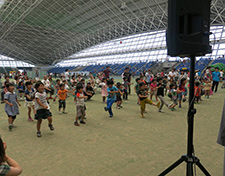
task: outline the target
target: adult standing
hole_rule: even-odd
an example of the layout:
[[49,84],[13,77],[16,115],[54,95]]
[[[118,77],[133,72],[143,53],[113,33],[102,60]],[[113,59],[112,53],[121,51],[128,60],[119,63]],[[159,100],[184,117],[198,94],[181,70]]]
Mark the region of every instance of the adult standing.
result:
[[53,99],[52,96],[54,94],[54,90],[51,86],[51,82],[47,79],[47,75],[46,74],[43,78],[45,79],[42,80],[42,84],[43,83],[47,94],[50,93],[50,95],[49,99]]
[[105,76],[105,78],[110,78],[110,72],[111,74],[110,67],[108,65],[105,70],[103,72]]
[[172,71],[170,71],[168,75],[170,79],[172,78],[174,80],[176,73],[175,74],[175,69],[173,67]]
[[70,83],[70,76],[69,69],[66,69],[64,74],[65,80],[67,80],[68,83]]
[[153,74],[152,74],[150,69],[149,68],[146,74],[146,82],[149,86],[151,82],[151,78],[153,77]]
[[215,92],[217,92],[218,87],[220,79],[220,73],[218,67],[216,67],[214,72],[212,73],[213,83],[212,88],[212,90],[213,92],[215,87]]

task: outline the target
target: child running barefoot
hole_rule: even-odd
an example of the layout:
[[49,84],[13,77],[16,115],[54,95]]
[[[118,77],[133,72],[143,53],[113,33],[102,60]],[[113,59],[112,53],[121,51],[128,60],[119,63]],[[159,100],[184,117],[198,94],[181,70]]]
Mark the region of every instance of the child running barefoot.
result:
[[76,105],[77,109],[77,114],[74,124],[76,126],[80,126],[78,122],[79,118],[80,119],[80,123],[83,124],[87,124],[84,122],[85,112],[85,101],[84,101],[87,97],[88,96],[84,96],[83,91],[83,86],[79,84],[77,86],[76,102],[77,106]]
[[52,124],[52,114],[49,109],[51,108],[47,102],[47,95],[45,91],[45,87],[43,83],[40,81],[38,81],[35,86],[36,91],[38,91],[35,94],[35,108],[36,112],[35,119],[38,120],[37,125],[37,137],[41,137],[41,133],[40,129],[41,127],[42,119],[47,119],[49,124],[48,125],[51,131],[55,130]]
[[107,107],[103,108],[106,110],[104,111],[108,111],[111,119],[113,117],[112,106],[116,99],[116,94],[118,93],[118,89],[114,86],[114,82],[112,80],[108,80],[107,83],[108,87],[107,89],[108,93],[107,102]]
[[27,89],[25,92],[25,98],[26,96],[25,105],[28,109],[28,121],[32,122],[34,121],[31,116],[31,110],[33,109],[34,116],[36,113],[34,105],[35,104],[34,101],[34,89],[32,88],[32,84],[29,80],[25,85],[26,85]]
[[161,107],[160,106],[160,102],[157,103],[157,104],[152,101],[153,100],[148,99],[148,93],[145,89],[146,87],[144,83],[140,83],[140,89],[138,93],[139,95],[140,100],[141,116],[139,117],[144,118],[145,106],[147,104],[153,105],[158,107],[157,108]]
[[66,110],[65,112],[66,106],[66,102],[67,92],[73,93],[73,91],[69,91],[65,89],[65,85],[63,84],[61,84],[59,85],[60,89],[58,91],[57,95],[59,99],[59,114],[61,114],[61,108],[63,108],[63,114],[67,114]]
[[8,116],[9,130],[11,131],[13,127],[16,127],[13,124],[14,120],[15,122],[16,117],[19,113],[19,109],[18,104],[20,107],[20,103],[18,102],[17,95],[14,91],[14,85],[12,83],[8,83],[7,85],[6,83],[6,87],[8,91],[4,96],[5,102],[5,111]]

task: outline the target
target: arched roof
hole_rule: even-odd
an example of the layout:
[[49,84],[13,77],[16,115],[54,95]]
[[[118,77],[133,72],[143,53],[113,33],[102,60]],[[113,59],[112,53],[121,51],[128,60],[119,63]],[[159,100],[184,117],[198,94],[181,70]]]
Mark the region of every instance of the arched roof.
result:
[[[133,34],[162,29],[166,29],[167,23],[167,0],[53,0],[4,0],[0,0],[0,55],[4,55],[15,59],[32,63],[38,65],[50,65],[64,59],[69,56],[75,53],[100,43]],[[211,23],[217,25],[225,25],[225,4],[224,0],[213,0],[211,11]]]

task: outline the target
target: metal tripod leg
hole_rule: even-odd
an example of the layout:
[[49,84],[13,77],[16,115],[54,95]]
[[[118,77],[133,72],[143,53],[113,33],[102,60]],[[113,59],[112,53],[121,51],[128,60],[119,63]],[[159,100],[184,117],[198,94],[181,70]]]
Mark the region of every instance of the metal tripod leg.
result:
[[201,164],[199,159],[198,158],[196,164],[203,173],[207,176],[211,176],[209,172],[205,169],[205,167]]
[[157,176],[165,176],[167,174],[179,165],[183,162],[185,161],[185,157],[183,156],[173,164],[170,166],[164,171],[160,174]]

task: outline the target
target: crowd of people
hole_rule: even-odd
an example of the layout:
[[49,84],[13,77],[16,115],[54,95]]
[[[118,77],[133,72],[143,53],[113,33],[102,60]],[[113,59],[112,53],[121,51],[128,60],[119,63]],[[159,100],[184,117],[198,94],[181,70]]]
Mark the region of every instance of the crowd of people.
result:
[[[16,127],[14,123],[19,112],[19,106],[21,106],[21,101],[25,99],[25,106],[27,107],[28,121],[32,122],[37,119],[37,137],[41,137],[41,125],[43,119],[47,119],[49,128],[52,132],[54,130],[52,114],[49,103],[51,99],[55,102],[58,98],[58,114],[67,114],[66,107],[66,100],[71,96],[67,93],[71,93],[76,104],[77,111],[74,123],[75,126],[80,126],[80,124],[85,124],[87,106],[86,108],[85,102],[90,101],[95,94],[97,89],[101,89],[102,103],[106,104],[104,110],[109,113],[110,118],[114,117],[112,105],[116,102],[116,108],[121,110],[123,101],[128,101],[132,90],[132,75],[130,72],[129,68],[126,68],[122,75],[121,81],[116,82],[110,75],[111,72],[109,66],[103,72],[90,74],[87,82],[80,76],[70,75],[69,69],[64,71],[66,72],[53,82],[51,75],[47,75],[43,77],[43,80],[39,80],[30,78],[26,75],[16,74],[13,81],[6,75],[2,87],[1,97],[2,103],[5,103],[5,111],[8,117],[9,129],[11,131]],[[140,107],[140,117],[144,119],[146,111],[146,104],[152,105],[157,108],[159,113],[163,113],[164,104],[170,111],[176,111],[178,105],[178,108],[182,108],[182,103],[186,102],[189,86],[189,72],[177,71],[173,69],[168,73],[161,72],[154,75],[149,68],[146,72],[135,79],[134,91],[137,98],[137,103]],[[203,100],[202,96],[208,98],[215,92],[217,92],[219,83],[221,79],[221,74],[217,68],[212,72],[209,67],[204,74],[200,75],[196,72],[195,83],[195,103],[198,103]],[[0,157],[1,162],[7,162],[13,166],[17,167],[16,171],[19,173],[20,169],[16,162],[15,162],[3,153]],[[0,139],[0,148],[3,152],[6,148]],[[171,101],[167,100],[165,96],[169,97]],[[6,171],[10,168],[4,168]],[[32,111],[34,115],[34,120],[33,118]]]

